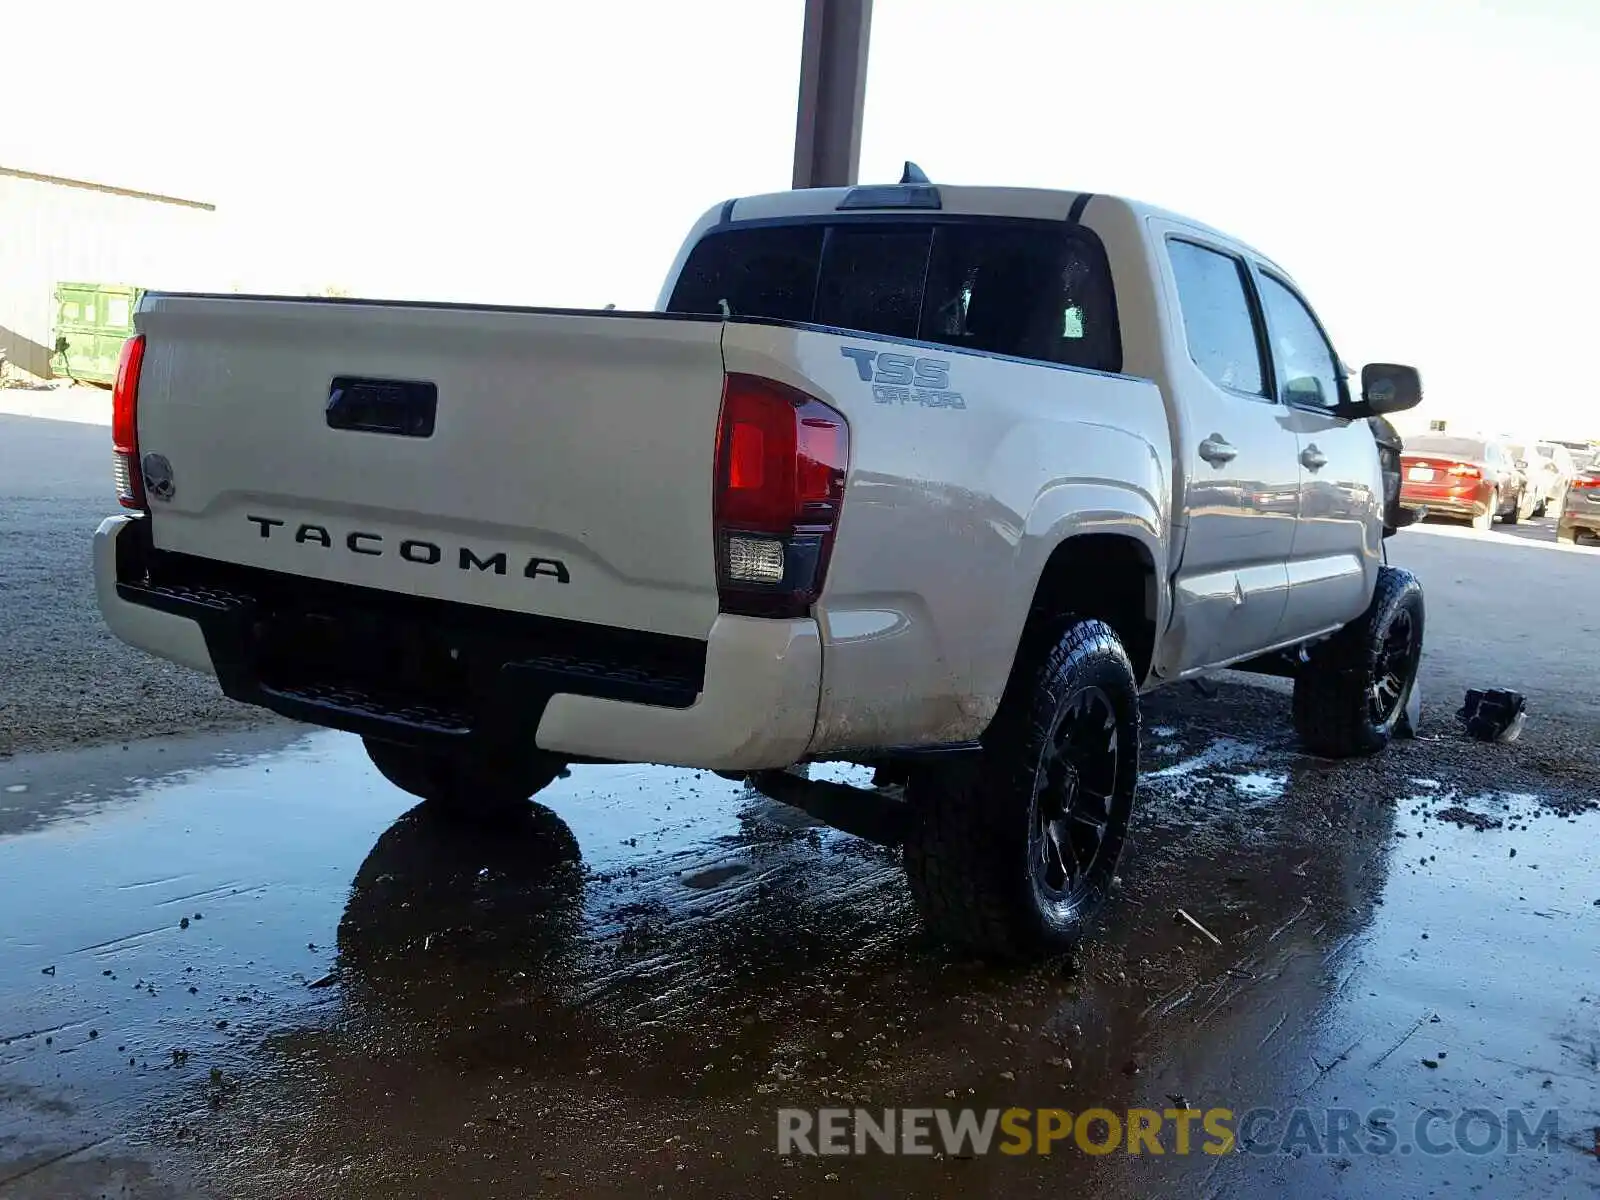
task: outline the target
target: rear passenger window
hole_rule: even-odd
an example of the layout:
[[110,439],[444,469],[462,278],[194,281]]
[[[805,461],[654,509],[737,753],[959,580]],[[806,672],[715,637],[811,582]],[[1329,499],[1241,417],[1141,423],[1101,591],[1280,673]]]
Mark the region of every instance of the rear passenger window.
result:
[[1191,358],[1214,383],[1233,391],[1265,396],[1264,371],[1254,315],[1247,296],[1245,266],[1241,260],[1186,241],[1169,240],[1169,255],[1177,284],[1184,325]]
[[733,315],[809,323],[1112,372],[1121,371],[1121,343],[1109,270],[1100,243],[1087,231],[1041,221],[919,221],[874,219],[866,221],[767,226],[711,232],[691,251],[667,311],[718,314],[724,301]]

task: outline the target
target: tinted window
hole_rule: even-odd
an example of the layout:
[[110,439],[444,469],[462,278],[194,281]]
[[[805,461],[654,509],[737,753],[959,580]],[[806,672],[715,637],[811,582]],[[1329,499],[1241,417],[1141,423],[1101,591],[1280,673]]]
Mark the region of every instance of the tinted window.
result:
[[1051,222],[867,222],[773,226],[710,233],[692,250],[667,311],[718,314],[724,299],[734,315],[814,323],[1109,371],[1121,370],[1121,351],[1114,296],[1103,252],[1092,236]]
[[668,311],[719,314],[724,300],[734,314],[760,315],[770,319],[808,321],[812,312],[824,229],[819,226],[789,226],[747,230],[732,230],[703,238],[691,253],[675,287]]
[[867,331],[890,337],[913,338],[917,336],[931,237],[930,228],[857,226],[836,227],[826,241],[814,315],[810,319],[820,324]]
[[1339,403],[1341,373],[1334,353],[1306,306],[1290,289],[1269,274],[1261,277],[1261,296],[1270,332],[1273,354],[1278,367],[1280,398],[1286,403],[1327,408]]
[[1264,374],[1254,320],[1247,296],[1244,263],[1232,257],[1186,241],[1169,241],[1169,254],[1177,284],[1186,337],[1192,359],[1213,382],[1236,391],[1265,395]]
[[1425,435],[1406,440],[1405,447],[1407,452],[1434,454],[1466,460],[1482,460],[1487,458],[1487,446],[1482,440],[1460,437]]
[[939,225],[928,270],[921,329],[924,340],[998,353],[1107,370],[1120,370],[1121,351],[1114,300],[1102,260],[1086,238],[1066,236],[1056,229],[1009,224]]

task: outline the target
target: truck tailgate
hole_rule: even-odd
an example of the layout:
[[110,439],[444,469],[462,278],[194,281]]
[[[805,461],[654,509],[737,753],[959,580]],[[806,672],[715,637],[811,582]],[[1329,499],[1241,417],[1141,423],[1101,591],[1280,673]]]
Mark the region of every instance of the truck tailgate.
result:
[[147,339],[138,403],[139,453],[166,458],[171,487],[150,487],[151,527],[155,547],[241,565],[456,602],[704,639],[717,613],[711,481],[723,376],[719,321],[653,315],[561,312],[401,304],[152,294],[141,305],[136,325]]

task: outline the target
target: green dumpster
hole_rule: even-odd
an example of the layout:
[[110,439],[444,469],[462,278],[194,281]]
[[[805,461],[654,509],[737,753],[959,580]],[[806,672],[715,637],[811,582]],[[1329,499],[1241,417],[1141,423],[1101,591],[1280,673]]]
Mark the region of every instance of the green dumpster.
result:
[[83,283],[59,283],[55,291],[55,316],[53,342],[58,352],[52,357],[52,370],[56,375],[108,386],[113,384],[123,342],[133,333],[133,315],[144,290],[130,285]]

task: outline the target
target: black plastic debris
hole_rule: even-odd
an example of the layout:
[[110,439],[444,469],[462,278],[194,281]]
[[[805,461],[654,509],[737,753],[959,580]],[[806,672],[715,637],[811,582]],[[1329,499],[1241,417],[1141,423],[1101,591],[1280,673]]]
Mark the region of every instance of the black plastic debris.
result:
[[1414,678],[1407,694],[1405,703],[1395,725],[1396,736],[1411,739],[1419,737],[1421,732],[1421,713],[1422,699],[1420,678]]
[[1480,740],[1507,743],[1516,741],[1523,729],[1526,716],[1526,698],[1520,693],[1499,689],[1478,690],[1472,689],[1467,692],[1464,705],[1456,715],[1472,736]]

